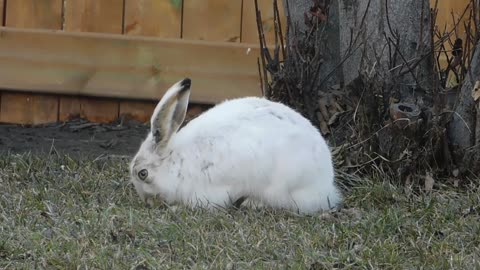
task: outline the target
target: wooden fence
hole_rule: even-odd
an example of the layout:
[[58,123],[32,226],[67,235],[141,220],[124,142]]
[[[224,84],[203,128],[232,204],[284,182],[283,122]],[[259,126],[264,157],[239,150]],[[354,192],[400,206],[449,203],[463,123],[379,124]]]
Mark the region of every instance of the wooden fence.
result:
[[[261,94],[257,69],[258,41],[253,0],[0,0],[0,90],[0,122],[28,124],[63,121],[73,116],[80,116],[93,121],[112,121],[124,113],[143,121],[147,120],[157,100],[172,83],[186,76],[191,76],[193,80],[192,101],[196,103],[214,103],[227,98]],[[273,42],[273,17],[272,0],[258,0],[268,41]],[[440,20],[450,21],[450,10],[460,14],[468,0],[440,1]]]
[[[0,122],[31,124],[65,120],[72,116],[81,116],[93,121],[111,121],[123,114],[130,114],[143,121],[147,119],[155,104],[152,100],[158,99],[171,84],[187,75],[193,78],[192,101],[196,103],[214,103],[224,99],[250,95],[261,95],[258,76],[257,59],[259,52],[257,42],[258,38],[253,0],[22,0],[0,0],[0,21],[3,26],[0,30],[0,88],[5,90],[1,92],[0,113]],[[259,0],[268,40],[272,41],[273,25],[272,0]]]

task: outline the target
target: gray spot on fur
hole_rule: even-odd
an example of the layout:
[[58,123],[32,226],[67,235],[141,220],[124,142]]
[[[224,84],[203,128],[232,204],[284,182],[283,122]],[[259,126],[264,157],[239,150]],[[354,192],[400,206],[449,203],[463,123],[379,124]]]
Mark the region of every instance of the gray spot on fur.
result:
[[279,120],[283,120],[284,118],[281,116],[272,111],[268,112],[273,116],[279,119]]
[[206,162],[202,165],[201,169],[203,173],[204,172],[214,165],[214,163],[210,162]]
[[201,171],[201,172],[207,176],[209,183],[211,183],[212,182],[210,174],[208,169],[214,165],[214,163],[210,162],[205,162],[202,164]]
[[180,160],[180,167],[183,167],[184,160],[182,157]]

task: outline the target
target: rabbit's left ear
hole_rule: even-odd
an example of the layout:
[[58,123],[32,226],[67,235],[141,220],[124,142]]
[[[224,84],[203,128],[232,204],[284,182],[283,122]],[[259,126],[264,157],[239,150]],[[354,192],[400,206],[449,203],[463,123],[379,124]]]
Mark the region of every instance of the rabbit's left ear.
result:
[[171,137],[178,129],[185,119],[190,93],[191,81],[188,77],[183,80],[178,82],[169,89],[158,104],[155,109],[151,119],[151,131],[156,144],[156,149],[161,150],[167,145]]

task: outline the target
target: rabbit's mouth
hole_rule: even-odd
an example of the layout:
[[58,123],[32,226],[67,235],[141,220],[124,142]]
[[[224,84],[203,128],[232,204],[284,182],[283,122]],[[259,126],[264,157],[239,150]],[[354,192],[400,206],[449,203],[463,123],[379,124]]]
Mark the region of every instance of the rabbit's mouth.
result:
[[144,203],[149,207],[154,207],[157,202],[158,200],[159,202],[159,196],[153,195],[146,195],[143,200]]
[[151,190],[149,190],[150,188],[143,183],[133,180],[131,181],[135,188],[137,194],[140,198],[142,202],[146,203],[148,205],[153,205],[157,198],[160,198],[160,195],[156,193]]
[[154,207],[162,207],[172,204],[166,199],[168,198],[164,196],[165,194],[162,195],[161,190],[151,184],[149,184],[142,182],[137,181],[133,178],[131,182],[132,183],[135,189],[137,194],[140,198],[140,199],[146,206],[151,208]]
[[167,202],[159,195],[161,194],[143,194],[143,196],[140,196],[142,201],[144,202],[146,206],[150,208],[157,207],[167,207]]

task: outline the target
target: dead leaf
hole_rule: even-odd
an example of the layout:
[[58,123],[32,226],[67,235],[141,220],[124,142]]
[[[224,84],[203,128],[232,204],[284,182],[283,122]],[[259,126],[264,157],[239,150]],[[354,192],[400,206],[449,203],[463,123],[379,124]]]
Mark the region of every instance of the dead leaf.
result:
[[326,135],[330,133],[330,131],[328,127],[327,123],[324,118],[322,114],[323,113],[317,112],[317,117],[320,123],[320,130],[322,134],[322,135]]
[[345,111],[339,103],[335,102],[334,103],[335,106],[339,112],[344,112]]
[[338,118],[338,116],[342,113],[338,112],[335,112],[331,118],[329,119],[328,124],[330,126],[336,122]]
[[427,172],[425,178],[425,190],[428,192],[432,191],[435,181],[433,177],[431,172]]
[[336,84],[329,87],[334,90],[339,90],[341,88],[339,84]]
[[330,99],[328,105],[328,110],[329,116],[332,116],[339,111],[337,109],[336,107],[332,101]]
[[322,115],[323,115],[323,119],[329,119],[328,108],[327,110],[328,103],[328,99],[325,97],[321,97],[323,98],[320,98],[318,102],[319,102],[319,109]]
[[410,173],[409,176],[408,174],[405,180],[405,186],[409,187],[409,185],[410,187],[412,183],[411,179],[412,177]]
[[476,101],[480,98],[480,81],[476,81],[476,82],[472,91],[472,96],[475,102]]

